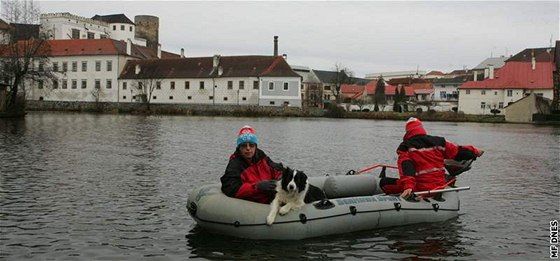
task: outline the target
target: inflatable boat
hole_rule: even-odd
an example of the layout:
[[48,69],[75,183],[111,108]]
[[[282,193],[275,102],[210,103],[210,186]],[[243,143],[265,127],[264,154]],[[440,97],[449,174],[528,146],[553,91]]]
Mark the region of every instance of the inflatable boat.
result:
[[270,210],[269,205],[229,197],[222,193],[220,184],[206,185],[193,190],[188,197],[187,206],[188,212],[201,228],[209,232],[243,238],[256,239],[294,240],[380,228],[430,222],[440,222],[456,217],[460,206],[458,191],[469,187],[459,188],[449,188],[440,190],[437,197],[425,197],[419,200],[406,200],[396,195],[384,195],[378,185],[378,177],[367,174],[355,175],[310,177],[309,182],[325,191],[328,199],[307,204],[297,210],[292,210],[285,215],[277,217],[275,223],[270,226],[266,225],[266,218]]

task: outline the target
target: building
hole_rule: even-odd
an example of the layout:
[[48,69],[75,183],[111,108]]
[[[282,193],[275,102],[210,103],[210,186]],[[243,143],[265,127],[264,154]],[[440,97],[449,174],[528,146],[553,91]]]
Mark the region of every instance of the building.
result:
[[534,121],[533,114],[551,114],[551,100],[540,96],[534,93],[530,93],[530,94],[512,103],[504,108],[505,114],[505,120],[509,122],[530,123]]
[[237,105],[286,106],[302,107],[301,92],[301,76],[292,70],[282,56],[225,56],[215,55],[211,57],[200,57],[176,59],[148,60],[128,60],[119,78],[121,89],[121,101],[131,102],[170,103]]
[[309,67],[303,66],[290,66],[294,71],[301,76],[302,80],[301,84],[302,102],[303,106],[312,107],[323,107],[323,85],[319,79],[315,74]]
[[[488,78],[489,72],[491,69],[495,70],[499,69],[505,65],[505,61],[510,57],[501,56],[499,57],[491,57],[486,59],[472,69],[472,74],[476,77],[473,81],[482,80]],[[479,78],[478,75],[483,75],[483,78]]]
[[12,29],[10,25],[4,21],[5,20],[0,19],[0,44],[5,44],[9,43]]
[[459,87],[459,110],[467,114],[489,114],[496,113],[503,114],[503,108],[508,105],[532,93],[549,99],[553,99],[553,73],[555,66],[553,61],[554,53],[554,48],[528,48],[505,61],[505,65],[496,71],[489,67],[488,78],[481,81],[470,81],[466,82]]
[[[91,18],[87,18],[75,15],[66,12],[64,13],[53,13],[41,14],[41,29],[49,39],[54,39],[58,40],[67,39],[103,39],[107,38],[124,41],[131,40],[133,44],[141,46],[147,46],[147,40],[143,38],[138,37],[136,31],[136,24],[123,14],[103,15],[96,15]],[[157,34],[158,27],[153,27],[152,29]],[[142,35],[147,35],[143,26]]]
[[367,79],[377,79],[382,76],[384,80],[388,81],[395,78],[408,78],[406,77],[415,78],[424,78],[426,75],[426,71],[421,70],[417,70],[415,71],[400,71],[388,72],[370,73],[365,75],[366,80]]
[[168,58],[179,58],[178,55],[166,52],[158,52],[149,48],[132,44],[131,41],[124,42],[111,39],[71,39],[69,40],[48,40],[50,51],[50,64],[39,64],[33,65],[39,70],[51,70],[57,79],[47,82],[41,80],[30,83],[32,88],[29,88],[26,97],[29,100],[62,101],[116,102],[121,102],[122,96],[118,87],[118,77],[128,60]]

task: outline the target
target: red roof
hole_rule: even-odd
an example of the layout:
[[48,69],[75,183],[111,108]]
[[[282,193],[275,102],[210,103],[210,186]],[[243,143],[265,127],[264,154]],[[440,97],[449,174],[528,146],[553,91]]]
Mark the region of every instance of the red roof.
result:
[[460,89],[510,89],[514,88],[529,89],[553,89],[553,78],[554,64],[550,62],[537,62],[534,71],[532,68],[532,64],[529,62],[525,62],[509,61],[501,68],[495,71],[494,79],[486,79],[482,81],[472,81],[466,82],[460,86]]
[[443,76],[446,74],[440,71],[430,71],[430,72],[425,75],[430,75],[430,76],[432,75]]
[[[63,40],[48,40],[51,50],[50,56],[67,56],[90,55],[126,55],[127,43],[125,42],[112,39],[67,39]],[[150,48],[132,44],[131,52],[131,56],[144,59],[152,59],[157,58],[157,51]],[[162,51],[162,58],[179,58],[179,56],[168,52]]]
[[[342,97],[354,99],[363,95],[364,87],[363,85],[351,84],[342,84],[341,87],[341,91]],[[377,83],[377,80],[372,80],[365,85],[366,90],[368,95],[374,95]],[[396,87],[392,85],[386,84],[385,89],[385,96],[391,96],[395,95],[395,91]],[[405,86],[405,92],[406,96],[415,96],[415,90],[411,87]],[[400,92],[400,86],[399,89]]]

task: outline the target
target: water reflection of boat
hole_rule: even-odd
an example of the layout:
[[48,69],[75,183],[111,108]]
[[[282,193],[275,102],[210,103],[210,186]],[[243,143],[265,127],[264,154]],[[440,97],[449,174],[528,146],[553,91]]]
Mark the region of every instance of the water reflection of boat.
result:
[[269,211],[269,205],[252,202],[228,197],[221,192],[219,183],[203,186],[192,191],[189,196],[187,203],[188,212],[198,224],[202,228],[210,232],[243,238],[256,239],[266,239],[293,240],[379,228],[407,225],[412,224],[444,221],[457,216],[460,204],[457,191],[443,192],[441,199],[425,198],[419,201],[413,201],[405,200],[397,196],[382,194],[377,184],[378,178],[372,175],[361,175],[310,177],[310,183],[323,189],[329,198],[328,204],[317,202],[304,205],[301,209],[291,211],[283,216],[278,216],[275,223],[271,226],[266,225],[266,217]]

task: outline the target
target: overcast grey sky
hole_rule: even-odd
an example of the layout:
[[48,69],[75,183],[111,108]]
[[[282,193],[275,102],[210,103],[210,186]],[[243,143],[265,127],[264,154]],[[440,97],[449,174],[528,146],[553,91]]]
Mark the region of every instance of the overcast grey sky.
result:
[[123,13],[133,21],[135,15],[154,15],[160,18],[160,41],[164,50],[179,53],[183,47],[187,56],[194,57],[220,55],[273,55],[273,35],[279,35],[279,54],[287,54],[289,64],[309,66],[314,69],[331,70],[338,63],[354,71],[356,77],[362,77],[367,73],[393,71],[423,70],[427,71],[436,70],[447,72],[465,67],[472,68],[489,56],[513,55],[526,48],[547,47],[559,37],[559,1],[400,1],[336,2],[330,1],[270,2],[250,2],[238,1],[218,2],[166,1],[61,1],[39,0],[41,12],[67,12],[86,17]]

